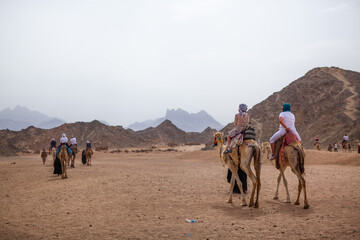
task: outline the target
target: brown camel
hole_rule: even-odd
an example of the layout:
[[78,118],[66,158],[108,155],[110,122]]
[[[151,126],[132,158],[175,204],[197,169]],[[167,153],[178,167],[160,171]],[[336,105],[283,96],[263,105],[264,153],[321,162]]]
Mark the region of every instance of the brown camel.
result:
[[[242,141],[244,142],[240,146],[238,145],[234,148],[233,148],[231,153],[223,154],[223,150],[225,150],[226,146],[222,144],[222,141],[217,141],[218,143],[215,149],[219,150],[219,155],[224,167],[226,164],[232,173],[232,176],[230,184],[230,193],[227,202],[232,204],[233,189],[236,181],[241,192],[242,206],[246,206],[247,205],[241,182],[237,172],[239,165],[242,170],[248,175],[251,180],[253,184],[249,205],[249,207],[253,207],[258,208],[259,206],[258,199],[259,201],[259,193],[261,188],[260,175],[261,168],[260,153],[260,149],[256,141],[251,139]],[[213,135],[215,139],[222,139],[222,132],[217,132]],[[254,158],[254,163],[255,175],[251,170],[250,166],[252,158]],[[254,201],[255,189],[257,192],[255,204]]]
[[91,148],[87,148],[85,151],[85,153],[87,165],[91,166],[91,163],[93,152]]
[[56,158],[56,149],[57,151],[56,147],[51,147],[50,150],[50,155],[52,156],[52,160],[53,160],[52,162],[53,166]]
[[321,146],[320,142],[315,142],[314,145],[316,149],[316,150],[320,150],[320,144]]
[[[301,145],[298,141],[294,141],[284,148],[284,154],[285,162],[280,161],[280,167],[279,169],[280,173],[277,179],[277,186],[274,198],[272,199],[278,199],[278,195],[279,185],[282,177],[286,191],[287,197],[284,203],[290,203],[290,196],[287,181],[284,173],[287,167],[289,166],[294,174],[296,175],[299,181],[298,190],[298,196],[295,205],[299,205],[300,203],[299,201],[301,190],[304,189],[304,209],[308,209],[309,205],[307,199],[306,188],[304,176],[304,165],[303,167],[305,156],[305,151]],[[268,159],[272,156],[272,151],[269,142],[264,142],[262,149],[262,153],[266,155]],[[282,143],[282,137],[275,143],[277,144]]]
[[342,148],[344,153],[348,153],[351,152],[350,147],[350,143],[348,142],[343,141],[342,144]]
[[57,155],[60,161],[62,170],[62,177],[63,179],[68,177],[67,174],[67,164],[66,164],[69,158],[70,157],[68,152],[67,147],[68,146],[65,145],[61,146]]
[[75,168],[75,161],[76,155],[78,151],[77,149],[77,145],[71,145],[70,149],[72,150],[72,153],[70,157],[71,162],[70,167]]

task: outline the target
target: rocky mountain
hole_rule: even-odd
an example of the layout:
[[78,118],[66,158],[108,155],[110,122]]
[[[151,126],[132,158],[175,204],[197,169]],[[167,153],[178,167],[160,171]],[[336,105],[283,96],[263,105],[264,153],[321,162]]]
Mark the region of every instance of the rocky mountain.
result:
[[174,143],[180,144],[189,143],[207,143],[212,136],[212,133],[215,129],[208,128],[201,133],[187,133],[178,128],[168,120],[165,121],[155,128],[150,128],[136,132],[131,130],[127,130],[120,126],[109,126],[95,120],[91,122],[79,122],[68,124],[64,124],[58,127],[51,129],[42,129],[34,127],[29,127],[20,131],[0,130],[0,155],[14,155],[16,151],[31,150],[48,149],[52,137],[58,142],[62,133],[66,133],[69,140],[74,135],[77,139],[78,145],[81,149],[85,148],[87,138],[91,141],[93,147],[123,148],[130,147],[148,147],[155,145]]
[[211,116],[203,110],[197,113],[189,113],[179,108],[177,110],[173,109],[171,110],[167,110],[165,117],[160,118],[152,120],[148,120],[143,122],[137,122],[127,127],[135,131],[143,130],[150,127],[155,127],[157,126],[166,120],[170,120],[174,125],[186,132],[202,132],[208,127],[215,129],[221,129],[223,126],[219,123]]
[[[360,73],[333,67],[322,67],[313,69],[278,92],[276,92],[249,110],[250,119],[252,126],[256,129],[257,137],[262,141],[269,141],[269,139],[279,128],[278,116],[281,111],[283,103],[290,103],[292,111],[296,118],[296,127],[306,148],[313,148],[314,139],[318,136],[322,145],[322,149],[326,149],[329,144],[333,144],[342,140],[342,137],[346,132],[355,148],[355,141],[360,139]],[[232,122],[221,131],[226,132],[232,128]]]
[[59,126],[66,122],[58,118],[49,117],[37,111],[31,111],[25,107],[17,105],[14,109],[7,108],[1,111],[0,112],[0,129],[7,129],[17,131],[24,129],[30,126],[35,126],[39,128],[48,129]]

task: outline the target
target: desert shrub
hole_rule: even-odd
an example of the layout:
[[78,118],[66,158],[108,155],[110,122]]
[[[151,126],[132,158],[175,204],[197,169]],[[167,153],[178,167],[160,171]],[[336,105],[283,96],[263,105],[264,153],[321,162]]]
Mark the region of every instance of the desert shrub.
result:
[[96,151],[101,151],[108,150],[108,146],[98,146],[100,147],[96,147],[95,150]]
[[173,142],[171,142],[167,144],[169,147],[173,148],[179,145],[180,144]]

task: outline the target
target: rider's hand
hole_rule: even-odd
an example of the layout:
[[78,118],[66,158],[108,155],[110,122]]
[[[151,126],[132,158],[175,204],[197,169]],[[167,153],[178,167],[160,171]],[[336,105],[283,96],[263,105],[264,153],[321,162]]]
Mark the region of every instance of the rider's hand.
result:
[[290,129],[288,128],[286,128],[286,132],[290,132]]

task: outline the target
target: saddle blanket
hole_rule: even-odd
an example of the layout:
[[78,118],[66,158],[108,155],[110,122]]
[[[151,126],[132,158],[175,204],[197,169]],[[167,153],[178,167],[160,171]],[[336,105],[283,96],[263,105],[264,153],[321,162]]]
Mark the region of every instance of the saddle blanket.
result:
[[[65,145],[67,148],[67,150],[70,156],[72,153],[72,151],[69,147]],[[60,145],[57,149],[56,154],[58,154],[61,146],[63,145]]]

